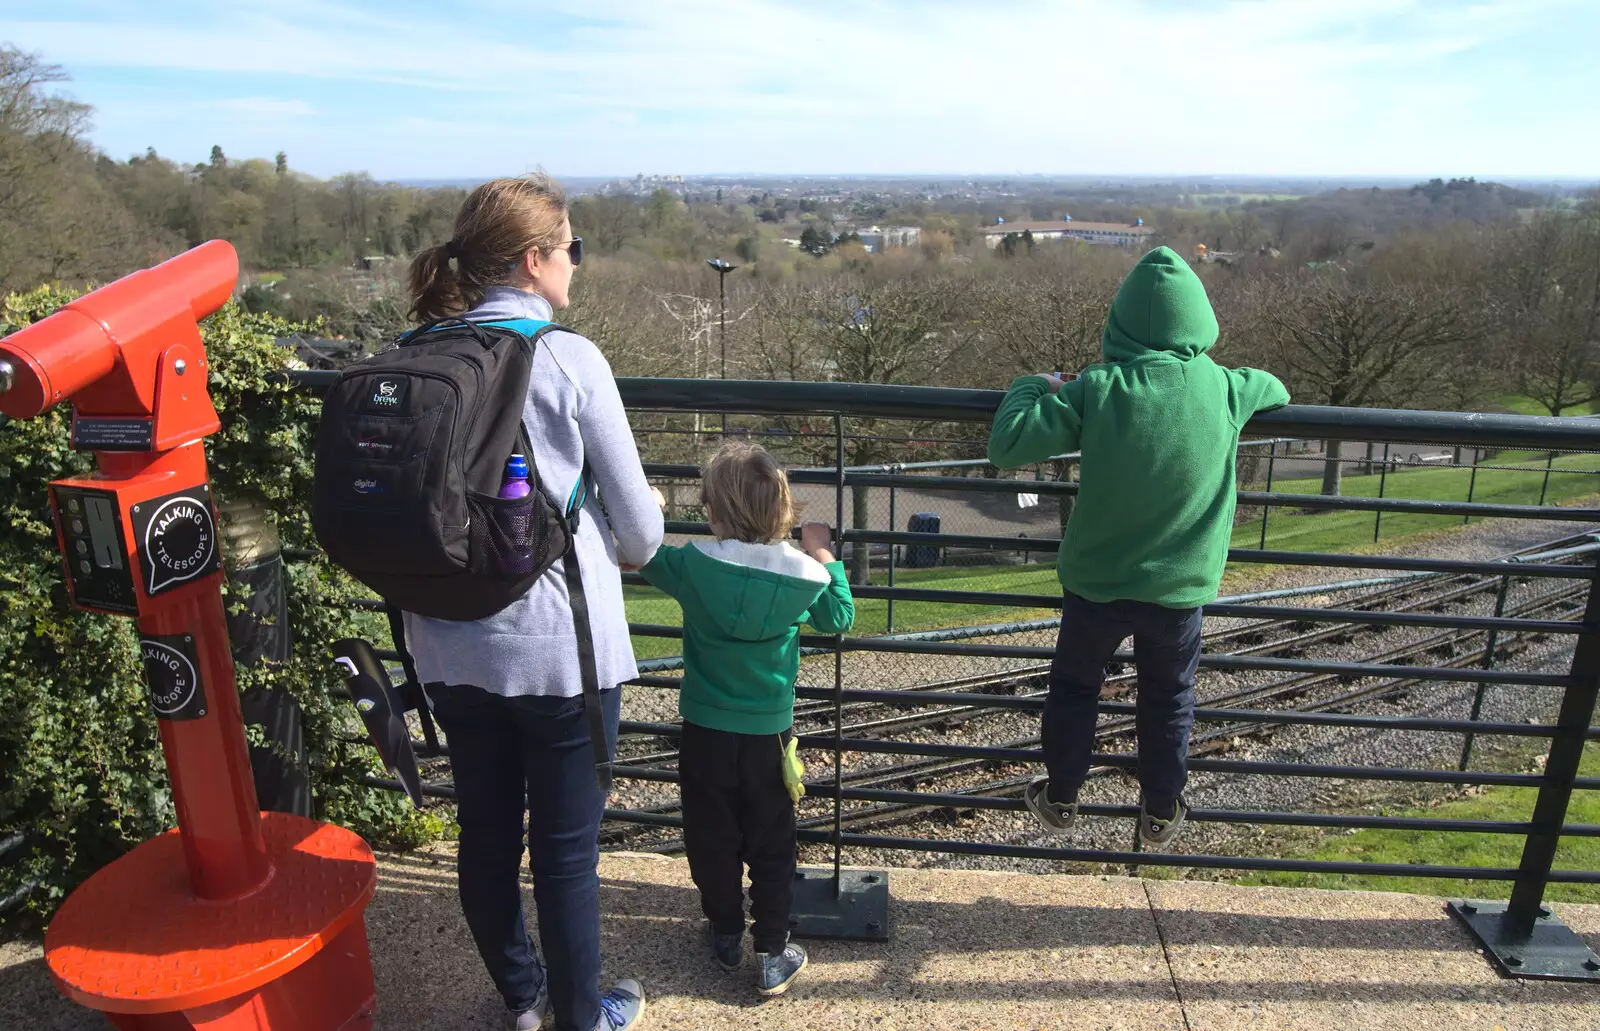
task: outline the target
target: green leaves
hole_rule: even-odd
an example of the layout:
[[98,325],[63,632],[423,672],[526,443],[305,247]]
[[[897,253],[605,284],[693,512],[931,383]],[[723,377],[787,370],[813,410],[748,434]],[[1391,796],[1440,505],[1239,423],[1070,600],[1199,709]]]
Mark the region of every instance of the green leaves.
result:
[[[32,917],[46,917],[78,882],[137,843],[174,825],[175,817],[155,719],[146,700],[133,620],[75,611],[68,606],[45,490],[51,480],[90,471],[92,459],[69,448],[70,412],[63,405],[33,421],[0,421],[0,840],[19,830],[28,836],[23,860],[0,866],[0,899],[31,880],[40,883],[28,902]],[[209,360],[209,386],[224,429],[206,440],[211,479],[217,499],[256,497],[273,513],[285,548],[316,551],[309,521],[313,442],[320,408],[316,398],[296,391],[283,375],[291,354],[274,342],[295,327],[269,315],[251,314],[231,303],[202,326]],[[239,689],[263,684],[290,692],[302,704],[318,816],[344,823],[378,844],[411,845],[441,832],[440,820],[418,815],[400,795],[359,786],[357,778],[379,770],[372,748],[345,740],[361,733],[325,649],[335,638],[361,634],[368,626],[341,603],[367,593],[319,557],[285,569],[293,652],[287,662],[237,669]],[[8,333],[46,316],[77,295],[54,285],[6,298],[0,306],[0,333]]]

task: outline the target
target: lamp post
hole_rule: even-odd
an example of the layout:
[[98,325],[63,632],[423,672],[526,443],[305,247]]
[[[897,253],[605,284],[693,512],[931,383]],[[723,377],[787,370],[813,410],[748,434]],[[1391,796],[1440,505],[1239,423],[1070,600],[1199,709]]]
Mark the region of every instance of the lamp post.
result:
[[[707,263],[719,276],[719,325],[720,347],[720,378],[725,380],[727,368],[725,282],[727,274],[739,267],[720,258],[707,259]],[[722,433],[726,434],[726,413],[721,416]]]

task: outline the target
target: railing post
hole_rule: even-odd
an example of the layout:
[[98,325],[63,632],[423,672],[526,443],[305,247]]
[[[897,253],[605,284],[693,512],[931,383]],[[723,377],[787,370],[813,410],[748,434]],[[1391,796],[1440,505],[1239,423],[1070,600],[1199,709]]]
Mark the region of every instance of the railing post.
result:
[[1540,495],[1538,505],[1543,506],[1546,500],[1553,462],[1556,456],[1556,452],[1550,451],[1547,455],[1547,462]]
[[[1476,476],[1483,449],[1473,447],[1473,461],[1469,481],[1469,488],[1466,500],[1466,504],[1473,504]],[[1463,525],[1470,523],[1471,513],[1463,516]]]
[[[1269,457],[1265,493],[1271,494],[1273,486],[1277,440],[1272,440],[1269,445]],[[1264,504],[1262,515],[1262,523],[1259,546],[1262,551],[1266,549],[1270,508],[1270,504]]]
[[[892,485],[889,489],[889,531],[894,532],[897,527],[897,488]],[[890,544],[889,549],[888,586],[894,588],[896,581],[896,557],[898,549],[898,545]],[[891,597],[887,603],[886,633],[894,633],[895,600]]]
[[[1390,458],[1390,443],[1385,443],[1382,469],[1380,475],[1380,488],[1378,494],[1378,499],[1382,500],[1385,494],[1387,476]],[[1378,543],[1381,527],[1381,518],[1382,514],[1381,510],[1375,513],[1374,535],[1373,539],[1374,543]]]
[[[1498,639],[1498,630],[1490,630],[1487,634],[1484,656],[1480,665],[1482,669],[1488,670],[1493,668]],[[1512,578],[1508,573],[1502,579],[1498,590],[1493,614],[1495,618],[1501,618],[1504,613]],[[1473,723],[1479,720],[1488,685],[1481,682],[1477,687],[1469,718]],[[1469,732],[1465,737],[1458,767],[1459,772],[1467,770],[1475,740],[1475,734]]]
[[[841,875],[842,835],[842,661],[843,654],[842,635],[834,638],[834,708],[833,747],[834,771],[833,889],[836,900],[842,897],[843,887]],[[837,415],[833,418],[836,441],[836,524],[839,528],[840,557],[843,558],[844,493],[845,489],[843,416]],[[867,567],[870,572],[870,552]]]
[[1600,959],[1542,901],[1551,871],[1600,688],[1600,587],[1592,578],[1571,668],[1570,681],[1564,692],[1531,821],[1533,828],[1527,837],[1509,903],[1456,900],[1449,907],[1474,932],[1497,967],[1507,976],[1600,982]]
[[[889,937],[889,891],[887,870],[842,871],[842,745],[843,635],[836,635],[833,640],[834,668],[833,707],[833,828],[832,832],[833,858],[832,872],[808,868],[796,869],[790,919],[791,934],[800,938],[887,942]],[[836,493],[837,558],[844,558],[844,494],[846,486],[843,415],[833,416],[836,451],[834,478]]]

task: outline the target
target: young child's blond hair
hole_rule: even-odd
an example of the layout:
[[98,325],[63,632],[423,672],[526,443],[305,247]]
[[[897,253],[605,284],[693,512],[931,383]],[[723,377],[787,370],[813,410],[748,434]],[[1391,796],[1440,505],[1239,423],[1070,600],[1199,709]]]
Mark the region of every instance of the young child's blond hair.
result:
[[758,445],[728,441],[703,468],[701,501],[709,506],[714,517],[713,530],[719,538],[763,544],[785,539],[794,523],[795,507],[786,475],[768,451]]

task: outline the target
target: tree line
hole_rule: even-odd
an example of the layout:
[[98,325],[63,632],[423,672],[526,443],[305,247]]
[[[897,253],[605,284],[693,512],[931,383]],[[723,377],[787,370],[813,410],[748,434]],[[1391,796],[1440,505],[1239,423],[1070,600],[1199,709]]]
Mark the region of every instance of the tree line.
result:
[[[604,193],[572,198],[573,228],[591,244],[565,319],[597,340],[623,375],[719,376],[741,377],[1003,387],[1017,373],[1076,369],[1095,359],[1104,311],[1136,253],[1060,240],[989,249],[978,230],[995,217],[1059,217],[1069,203],[1079,218],[1148,222],[1162,241],[1195,258],[1223,324],[1218,360],[1271,368],[1306,403],[1483,409],[1520,394],[1554,415],[1600,399],[1600,198],[1541,196],[1495,183],[1457,177],[1396,189],[1340,189],[1301,199],[1257,201],[1217,208],[1165,207],[1156,188],[1096,193],[1044,187],[1000,201],[908,201],[862,195],[849,202],[797,200],[772,193]],[[294,171],[287,158],[235,160],[214,147],[207,161],[188,166],[151,152],[120,161],[95,150],[86,137],[90,110],[60,94],[61,71],[31,54],[0,45],[0,293],[45,283],[104,281],[214,236],[233,241],[246,269],[242,299],[248,309],[314,322],[313,332],[373,348],[407,326],[404,269],[408,255],[447,237],[464,191],[380,183],[361,173],[320,180]],[[922,226],[922,246],[870,255],[849,230],[865,214]],[[717,255],[742,266],[729,276],[726,342],[714,275],[702,262]],[[900,461],[905,452],[860,441],[853,462]]]

